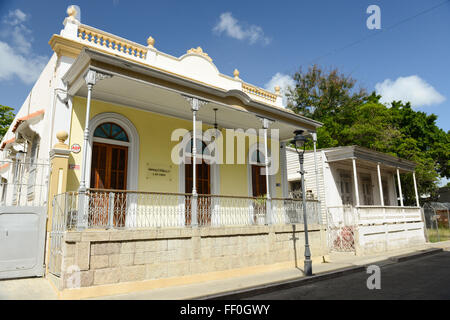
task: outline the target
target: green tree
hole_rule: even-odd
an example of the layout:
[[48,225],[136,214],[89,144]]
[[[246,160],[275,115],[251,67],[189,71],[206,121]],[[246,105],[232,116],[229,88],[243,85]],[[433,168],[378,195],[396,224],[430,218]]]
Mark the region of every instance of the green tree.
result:
[[341,73],[336,69],[325,70],[317,65],[314,65],[305,72],[301,69],[293,76],[296,84],[295,88],[292,88],[287,95],[289,103],[287,107],[298,113],[316,119],[322,119],[325,117],[334,115],[344,108],[352,107],[359,104],[364,101],[367,96],[366,90],[362,89],[356,90],[355,88],[356,80]]
[[[305,115],[322,122],[324,126],[318,129],[318,147],[323,148],[352,145],[358,145],[413,161],[417,164],[416,171],[419,193],[434,195],[437,190],[438,177],[450,177],[450,132],[445,132],[436,125],[437,116],[433,114],[428,115],[423,112],[413,110],[409,103],[393,102],[390,108],[380,102],[381,96],[375,94],[367,95],[364,89],[355,90],[356,81],[350,77],[340,73],[335,69],[327,72],[315,65],[306,72],[299,71],[294,76],[296,85],[287,96],[289,102],[287,107],[295,112]],[[415,204],[415,194],[412,179],[412,173],[402,176],[402,186],[406,204]]]
[[15,116],[13,112],[14,109],[7,106],[1,105],[0,106],[0,140],[3,138],[12,122],[13,122]]

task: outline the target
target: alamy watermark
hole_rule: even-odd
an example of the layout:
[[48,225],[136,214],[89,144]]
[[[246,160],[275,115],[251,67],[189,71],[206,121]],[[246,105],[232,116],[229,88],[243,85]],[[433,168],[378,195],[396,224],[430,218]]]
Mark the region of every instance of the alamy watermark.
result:
[[381,10],[379,6],[377,5],[371,5],[367,8],[366,13],[371,15],[366,19],[366,25],[369,30],[377,29],[381,29]]
[[76,289],[81,287],[81,271],[78,265],[72,265],[67,268],[66,272],[68,276],[66,280],[66,288],[71,289]]
[[367,274],[371,274],[368,278],[366,282],[367,287],[370,291],[375,289],[380,290],[381,288],[381,270],[379,266],[375,265],[369,265],[366,270]]
[[[219,130],[212,128],[202,132],[202,121],[196,121],[196,152],[197,164],[200,158],[208,164],[253,164],[261,166],[261,174],[266,175],[265,165],[267,164],[268,170],[268,175],[272,175],[277,174],[279,167],[279,152],[280,148],[279,133],[278,129],[262,129],[256,129],[250,128],[245,130],[241,129],[225,129],[225,135]],[[178,128],[172,132],[171,141],[179,142],[172,148],[171,157],[173,164],[177,165],[191,163],[193,151],[193,144],[192,131],[182,128]],[[266,146],[266,136],[268,146],[270,143],[270,148]]]

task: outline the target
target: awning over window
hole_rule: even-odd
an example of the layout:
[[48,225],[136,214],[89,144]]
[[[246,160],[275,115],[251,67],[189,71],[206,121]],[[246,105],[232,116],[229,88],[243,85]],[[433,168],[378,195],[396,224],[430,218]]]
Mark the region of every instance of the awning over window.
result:
[[13,127],[12,132],[14,133],[18,130],[21,125],[25,123],[26,126],[32,125],[37,123],[38,122],[43,118],[45,111],[46,110],[42,109],[17,119],[17,120]]
[[16,139],[14,138],[7,140],[3,142],[0,148],[0,150],[4,150],[6,146],[11,144],[15,142]]

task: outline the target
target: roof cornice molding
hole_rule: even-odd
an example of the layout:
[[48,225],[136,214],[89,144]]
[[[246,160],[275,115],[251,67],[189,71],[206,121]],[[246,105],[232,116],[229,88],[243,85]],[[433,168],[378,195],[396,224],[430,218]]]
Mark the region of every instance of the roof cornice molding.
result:
[[[262,117],[277,115],[276,119],[280,120],[281,117],[301,127],[306,124],[311,130],[323,125],[319,122],[294,113],[285,109],[266,104],[252,99],[249,95],[242,91],[236,89],[226,90],[203,83],[194,79],[190,79],[152,66],[144,65],[135,61],[131,61],[122,57],[112,56],[111,54],[88,48],[84,48],[62,79],[69,87],[71,86],[78,90],[83,83],[78,79],[89,69],[112,74],[117,76],[131,79],[131,77],[119,72],[113,72],[99,65],[109,65],[113,67],[128,70],[156,78],[217,97],[224,98],[237,98],[242,104],[259,110]],[[213,99],[206,99],[212,102],[223,104]],[[69,88],[69,94],[74,95],[73,89]],[[201,94],[196,97],[206,100]],[[178,92],[180,93],[193,94],[184,92]],[[167,86],[162,88],[169,89]]]

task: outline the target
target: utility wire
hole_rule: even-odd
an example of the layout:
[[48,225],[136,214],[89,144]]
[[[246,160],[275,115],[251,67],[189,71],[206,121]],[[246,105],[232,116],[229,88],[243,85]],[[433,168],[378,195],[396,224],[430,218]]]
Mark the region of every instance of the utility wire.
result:
[[378,35],[386,31],[391,30],[400,25],[432,11],[450,2],[450,0],[446,0],[436,5],[418,13],[410,17],[404,19],[394,24],[380,30],[367,36],[355,41],[348,44],[340,48],[333,50],[326,54],[314,59],[310,61],[307,65],[309,65],[318,61],[333,54],[337,53],[348,48],[356,45],[368,39]]

